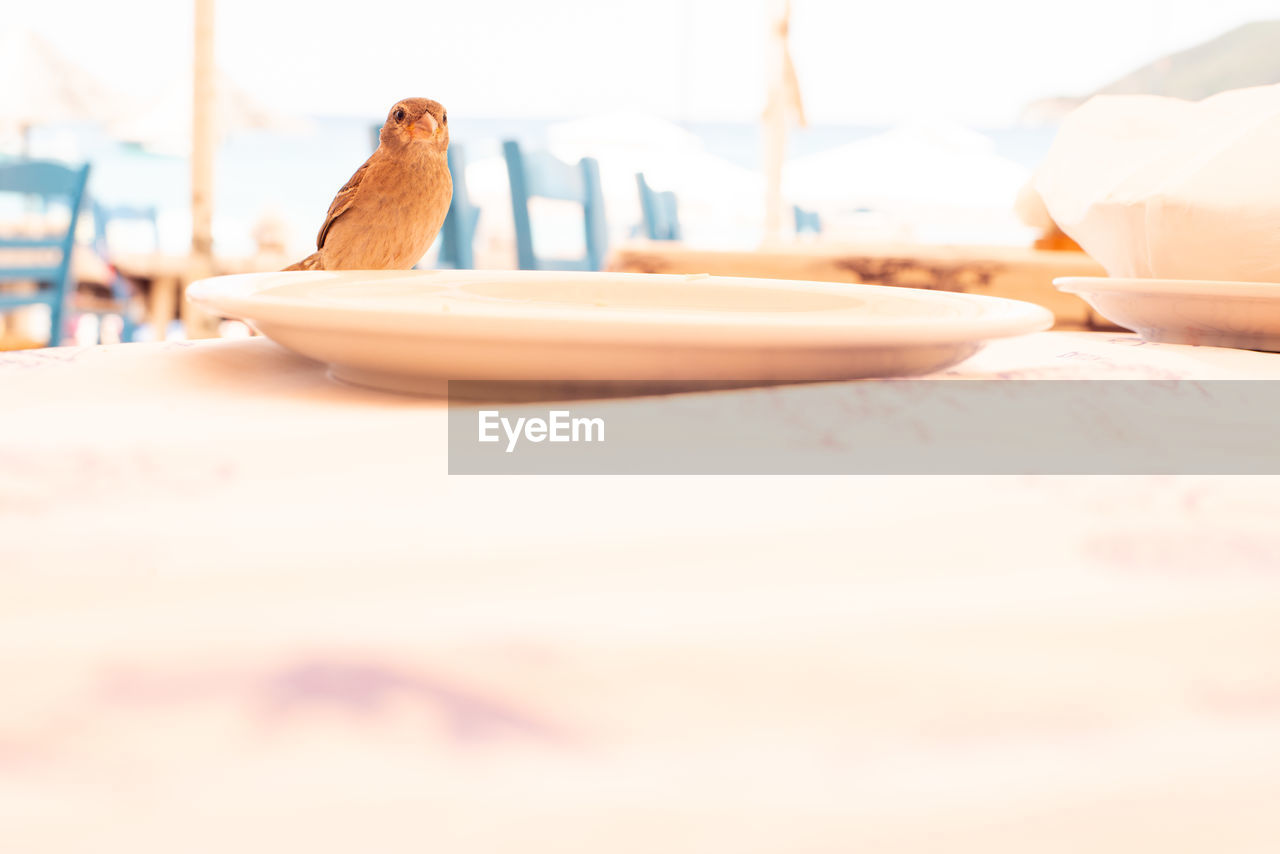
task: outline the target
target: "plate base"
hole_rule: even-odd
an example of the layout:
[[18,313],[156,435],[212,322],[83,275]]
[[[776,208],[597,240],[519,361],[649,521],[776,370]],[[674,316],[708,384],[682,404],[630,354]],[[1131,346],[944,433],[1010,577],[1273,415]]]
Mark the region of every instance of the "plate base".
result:
[[1232,348],[1265,352],[1280,352],[1280,334],[1260,334],[1226,333],[1218,331],[1183,330],[1173,329],[1139,329],[1135,330],[1144,340],[1161,343]]
[[1053,280],[1057,289],[1081,296],[1101,315],[1117,325],[1135,331],[1145,340],[1163,343],[1280,352],[1280,283],[1109,277],[1065,277]]
[[353,386],[387,392],[444,399],[448,397],[448,381],[436,378],[392,373],[349,366],[331,365],[328,372],[329,378],[340,383]]

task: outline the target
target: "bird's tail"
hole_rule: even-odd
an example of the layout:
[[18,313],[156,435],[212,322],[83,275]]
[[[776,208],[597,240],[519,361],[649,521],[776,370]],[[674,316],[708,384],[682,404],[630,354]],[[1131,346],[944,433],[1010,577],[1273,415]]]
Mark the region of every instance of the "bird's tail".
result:
[[322,269],[320,253],[315,252],[298,262],[283,269],[283,271],[316,270]]

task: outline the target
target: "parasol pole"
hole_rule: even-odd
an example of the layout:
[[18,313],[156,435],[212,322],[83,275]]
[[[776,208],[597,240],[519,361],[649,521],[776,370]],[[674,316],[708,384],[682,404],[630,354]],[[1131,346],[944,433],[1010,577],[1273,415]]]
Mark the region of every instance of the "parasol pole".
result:
[[[213,245],[212,228],[214,159],[216,143],[216,131],[214,126],[215,96],[214,44],[214,0],[194,0],[195,13],[191,169],[191,204],[192,228],[189,273],[192,279],[204,278],[213,274]],[[192,337],[203,337],[208,331],[187,329]],[[185,317],[186,302],[184,297],[181,303]]]
[[793,122],[799,126],[806,124],[797,77],[788,46],[790,9],[790,0],[771,0],[768,18],[768,61],[766,70],[767,90],[763,119],[764,162],[765,172],[765,202],[764,243],[775,243],[780,240],[782,231],[782,176],[786,145],[788,124]]

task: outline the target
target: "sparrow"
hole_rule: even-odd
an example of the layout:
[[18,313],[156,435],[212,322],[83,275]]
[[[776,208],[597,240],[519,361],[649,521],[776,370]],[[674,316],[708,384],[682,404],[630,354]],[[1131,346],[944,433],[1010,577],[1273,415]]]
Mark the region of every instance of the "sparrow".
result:
[[422,258],[434,240],[446,216],[452,196],[452,183],[447,161],[449,138],[446,110],[440,103],[420,97],[401,100],[392,107],[380,132],[378,148],[337,193],[317,236],[317,252],[284,270],[409,269]]

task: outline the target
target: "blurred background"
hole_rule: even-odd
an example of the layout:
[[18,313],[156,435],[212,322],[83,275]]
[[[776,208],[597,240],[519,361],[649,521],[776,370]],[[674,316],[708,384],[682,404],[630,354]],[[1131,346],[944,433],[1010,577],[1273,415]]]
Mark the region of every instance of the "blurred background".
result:
[[[747,251],[799,241],[851,244],[954,244],[1030,246],[1053,231],[1034,199],[1017,201],[1066,112],[1095,92],[1143,92],[1198,98],[1229,88],[1280,81],[1275,4],[1266,0],[1079,0],[1070,4],[1000,0],[911,0],[872,8],[830,0],[656,0],[643,4],[563,0],[436,4],[370,0],[320,15],[274,0],[122,0],[113,4],[54,0],[17,4],[5,13],[0,155],[91,164],[87,194],[107,220],[113,210],[144,213],[99,228],[88,215],[79,225],[82,243],[94,242],[107,270],[81,258],[78,278],[102,286],[121,270],[128,284],[112,293],[132,306],[131,339],[180,334],[178,298],[152,299],[152,282],[202,273],[277,268],[309,253],[331,198],[372,149],[376,128],[397,99],[424,95],[445,103],[473,220],[465,235],[471,256],[461,266],[512,268],[518,264],[503,140],[574,163],[586,156],[598,162],[609,250],[635,239],[678,236],[683,245],[720,251]],[[538,200],[533,238],[542,255],[572,255],[583,247],[580,213]],[[657,234],[635,174],[678,206],[678,232]],[[196,44],[205,52],[197,157],[209,165],[192,169]],[[594,265],[637,270],[634,260],[602,252]],[[194,271],[178,260],[193,248],[201,258]]]

